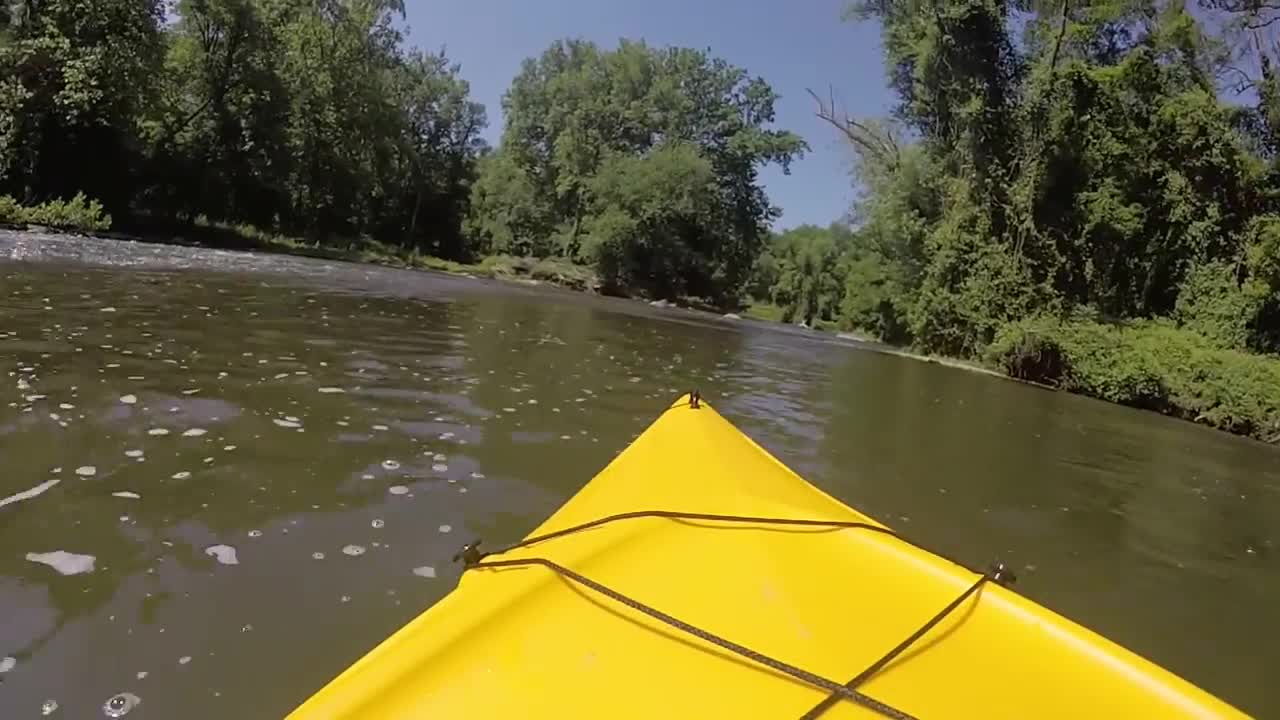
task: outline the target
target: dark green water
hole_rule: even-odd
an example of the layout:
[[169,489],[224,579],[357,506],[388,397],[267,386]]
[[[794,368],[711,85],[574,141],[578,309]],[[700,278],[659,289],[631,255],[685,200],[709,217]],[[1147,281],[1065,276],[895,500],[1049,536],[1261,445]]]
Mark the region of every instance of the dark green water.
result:
[[[682,390],[697,386],[733,421],[811,481],[918,540],[978,566],[998,557],[1021,569],[1018,590],[1130,647],[1258,716],[1280,716],[1280,689],[1271,679],[1280,662],[1280,451],[1160,416],[870,351],[818,336],[546,290],[365,267],[151,246],[0,235],[0,503],[0,595],[0,655],[17,661],[0,679],[0,719],[40,717],[44,701],[56,700],[55,718],[103,717],[102,702],[117,692],[132,692],[143,700],[128,718],[278,718],[381,639],[447,592],[459,574],[448,558],[477,535],[494,545],[521,536],[583,484]],[[94,557],[93,571],[67,576],[27,555],[60,551]],[[218,544],[235,548],[237,564],[222,564],[206,550]]]

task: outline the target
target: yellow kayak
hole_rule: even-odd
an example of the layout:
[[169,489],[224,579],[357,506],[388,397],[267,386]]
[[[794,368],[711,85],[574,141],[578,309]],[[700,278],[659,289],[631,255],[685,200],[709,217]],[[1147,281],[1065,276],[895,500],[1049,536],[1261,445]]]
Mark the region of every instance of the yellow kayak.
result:
[[344,671],[289,716],[295,720],[327,718],[920,718],[1245,717],[1235,708],[1131,652],[1007,589],[1008,574],[1000,568],[976,572],[912,544],[804,481],[694,395],[684,396],[519,546],[486,555],[484,545],[462,553],[467,569],[452,592]]

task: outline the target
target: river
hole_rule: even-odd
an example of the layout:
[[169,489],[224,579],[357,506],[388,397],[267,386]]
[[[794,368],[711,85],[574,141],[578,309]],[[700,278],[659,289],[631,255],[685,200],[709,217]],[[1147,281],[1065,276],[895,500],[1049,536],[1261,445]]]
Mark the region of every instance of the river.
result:
[[1149,413],[892,355],[829,336],[546,288],[313,260],[133,243],[0,233],[0,659],[0,718],[36,718],[47,700],[58,704],[51,717],[103,717],[103,701],[123,691],[142,699],[129,718],[272,718],[282,716],[369,648],[449,591],[460,573],[449,557],[476,536],[492,547],[521,537],[602,467],[682,391],[695,387],[742,429],[815,484],[927,545],[978,566],[1000,558],[1019,571],[1018,591],[1114,639],[1258,716],[1280,716],[1280,643],[1280,450]]

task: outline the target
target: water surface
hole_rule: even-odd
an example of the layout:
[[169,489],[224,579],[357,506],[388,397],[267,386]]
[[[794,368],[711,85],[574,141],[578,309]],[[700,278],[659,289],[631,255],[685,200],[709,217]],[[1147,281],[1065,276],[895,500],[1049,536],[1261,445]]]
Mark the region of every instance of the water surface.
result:
[[141,699],[129,718],[266,718],[282,716],[365,651],[447,592],[459,575],[449,557],[475,536],[494,546],[524,535],[615,455],[680,392],[696,386],[733,422],[819,486],[929,546],[979,566],[999,557],[1018,569],[1020,592],[1090,626],[1259,716],[1280,715],[1280,692],[1271,681],[1280,651],[1270,638],[1280,624],[1280,473],[1274,448],[1163,417],[867,350],[829,337],[546,289],[346,264],[150,245],[0,234],[0,667],[0,718],[40,717],[43,702],[56,700],[55,717],[101,717],[106,699],[124,691]]

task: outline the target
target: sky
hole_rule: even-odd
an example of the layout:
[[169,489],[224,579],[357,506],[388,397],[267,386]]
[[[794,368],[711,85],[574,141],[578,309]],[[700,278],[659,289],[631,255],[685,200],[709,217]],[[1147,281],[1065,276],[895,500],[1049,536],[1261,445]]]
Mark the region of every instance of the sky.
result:
[[873,23],[841,22],[842,0],[406,0],[410,42],[426,50],[444,49],[451,60],[458,63],[476,98],[487,107],[490,124],[485,137],[496,146],[502,127],[501,98],[525,58],[536,56],[558,38],[577,37],[611,48],[621,38],[642,39],[654,46],[676,45],[704,49],[767,80],[781,97],[775,105],[777,127],[792,130],[806,139],[811,149],[793,165],[789,177],[773,166],[761,174],[770,200],[784,211],[774,228],[784,229],[807,223],[825,225],[846,215],[854,195],[849,172],[851,154],[832,128],[814,115],[815,103],[804,89],[834,90],[838,106],[855,116],[886,115],[893,99],[886,86],[878,29]]

